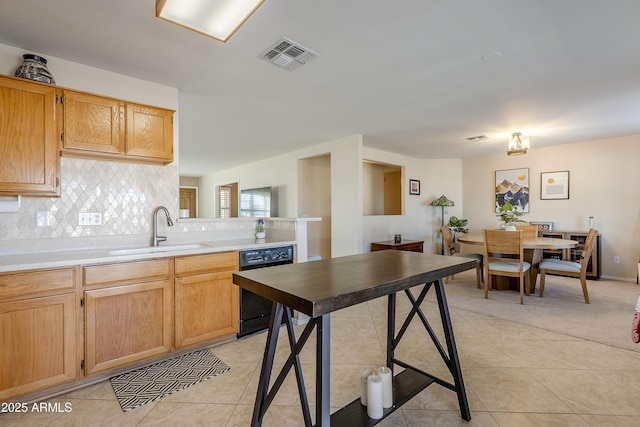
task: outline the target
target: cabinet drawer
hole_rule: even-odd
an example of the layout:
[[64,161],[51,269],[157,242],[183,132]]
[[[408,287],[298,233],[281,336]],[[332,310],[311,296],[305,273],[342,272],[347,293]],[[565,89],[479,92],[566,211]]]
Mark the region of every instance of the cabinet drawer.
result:
[[175,258],[175,276],[180,276],[191,275],[206,272],[237,271],[239,268],[239,253],[235,252],[226,252],[211,254],[181,257]]
[[83,267],[84,286],[123,284],[134,281],[146,281],[150,279],[169,279],[171,272],[171,260],[168,258],[165,259],[120,263],[96,265],[87,266]]
[[51,270],[39,270],[27,272],[0,274],[0,297],[1,299],[43,292],[71,290],[75,289],[75,269],[71,268]]

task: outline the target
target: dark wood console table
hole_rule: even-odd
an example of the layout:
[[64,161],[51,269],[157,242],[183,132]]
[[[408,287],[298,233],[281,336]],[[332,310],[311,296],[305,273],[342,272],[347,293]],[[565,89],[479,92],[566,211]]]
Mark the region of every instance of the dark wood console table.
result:
[[388,241],[372,242],[371,245],[371,252],[389,249],[409,251],[418,252],[422,253],[424,241],[407,240],[403,240],[399,243],[395,243],[393,239]]
[[[358,398],[330,416],[330,313],[351,306],[383,296],[388,296],[386,365],[393,370],[395,364],[406,369],[393,377],[393,407],[384,410],[383,419],[434,382],[456,392],[462,417],[466,421],[471,419],[442,278],[475,268],[475,260],[455,257],[391,250],[373,252],[306,263],[291,264],[234,273],[232,281],[239,286],[273,301],[270,323],[251,425],[255,427],[262,426],[263,417],[292,367],[296,375],[305,426],[372,426],[381,421],[368,418],[366,410]],[[453,384],[414,367],[394,357],[394,352],[416,314],[427,331],[452,375]],[[316,423],[312,423],[299,355],[315,327],[316,330]],[[430,289],[435,289],[446,344],[440,343],[420,306]],[[280,326],[284,317],[291,353],[270,389],[269,388]],[[396,334],[396,293],[402,291],[406,293],[413,306]],[[293,309],[309,315],[311,319],[299,337],[295,336],[292,320]],[[425,283],[416,298],[411,288]]]

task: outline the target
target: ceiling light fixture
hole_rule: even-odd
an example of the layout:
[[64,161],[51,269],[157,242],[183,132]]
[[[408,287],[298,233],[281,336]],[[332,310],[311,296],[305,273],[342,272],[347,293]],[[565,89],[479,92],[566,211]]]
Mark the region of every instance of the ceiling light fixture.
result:
[[265,0],[156,0],[156,16],[160,18],[187,28],[223,42],[227,41],[235,32],[253,13]]
[[507,155],[511,156],[520,155],[526,154],[529,147],[529,137],[523,137],[520,131],[512,134],[510,140],[509,138]]

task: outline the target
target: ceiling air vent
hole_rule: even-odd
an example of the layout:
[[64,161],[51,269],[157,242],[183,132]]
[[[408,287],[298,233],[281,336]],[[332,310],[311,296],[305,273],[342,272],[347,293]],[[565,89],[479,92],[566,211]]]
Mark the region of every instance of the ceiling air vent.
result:
[[284,37],[274,43],[268,48],[259,54],[258,58],[262,59],[279,67],[292,71],[298,68],[319,56],[316,53]]
[[465,138],[467,140],[473,142],[486,141],[484,140],[490,139],[485,135],[478,135],[480,136],[476,136]]

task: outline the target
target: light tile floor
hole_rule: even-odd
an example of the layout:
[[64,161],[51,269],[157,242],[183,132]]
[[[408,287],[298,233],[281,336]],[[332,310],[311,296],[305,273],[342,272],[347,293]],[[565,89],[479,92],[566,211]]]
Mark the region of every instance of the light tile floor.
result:
[[[451,314],[472,417],[469,423],[461,420],[455,393],[433,384],[378,425],[383,426],[640,426],[640,353],[608,346],[461,310],[452,310]],[[158,401],[126,413],[122,412],[108,380],[49,400],[70,406],[70,412],[30,412],[19,414],[0,414],[0,426],[249,426],[266,333],[251,337],[215,347],[214,352],[231,367],[230,371]],[[334,313],[331,320],[331,407],[336,410],[359,397],[358,375],[364,369],[384,364],[386,299],[380,299]],[[397,355],[423,369],[449,380],[450,375],[421,325],[412,324],[406,341],[401,343]],[[294,375],[290,374],[266,415],[264,425],[282,427],[303,425]],[[312,341],[300,356],[311,403],[314,398],[314,351]],[[436,329],[440,326],[436,305],[426,302],[423,309]],[[277,361],[284,361],[286,346],[284,340],[279,347]],[[399,313],[407,313],[408,305],[405,298],[400,298]]]

